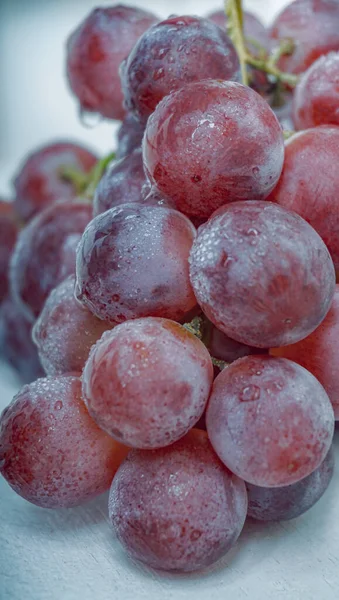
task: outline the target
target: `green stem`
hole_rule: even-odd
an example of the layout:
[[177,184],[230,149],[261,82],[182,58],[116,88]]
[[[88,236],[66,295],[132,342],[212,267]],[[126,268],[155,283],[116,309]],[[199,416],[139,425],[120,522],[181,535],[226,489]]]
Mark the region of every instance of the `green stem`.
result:
[[287,73],[282,71],[268,60],[268,61],[256,58],[249,54],[247,54],[246,59],[247,64],[270,75],[274,76],[276,80],[286,84],[291,87],[295,87],[299,80],[298,76],[293,74]]
[[[212,325],[206,318],[204,315],[202,316],[193,317],[192,321],[183,325],[184,328],[191,333],[204,343],[208,350],[211,335]],[[216,358],[211,356],[212,363],[216,366],[221,370],[222,370],[230,364]]]
[[88,183],[84,192],[84,195],[92,199],[94,195],[96,188],[100,181],[107,167],[111,161],[115,159],[116,155],[114,151],[97,162],[90,173],[88,179]]
[[62,179],[67,182],[72,184],[76,190],[77,194],[81,195],[87,187],[88,183],[88,174],[87,174],[72,167],[66,167],[61,168],[60,173]]
[[290,138],[294,135],[295,135],[296,132],[292,130],[284,130],[283,133],[284,140],[288,140]]
[[98,161],[91,171],[89,173],[85,173],[72,167],[63,167],[60,171],[60,175],[62,179],[72,184],[76,190],[77,194],[83,198],[92,199],[94,195],[97,186],[110,162],[115,158],[116,154],[112,152]]
[[243,29],[243,17],[242,0],[225,0],[225,11],[227,19],[227,32],[234,45],[237,52],[240,64],[243,85],[248,85],[249,82],[248,77],[248,73],[246,61],[247,52]]

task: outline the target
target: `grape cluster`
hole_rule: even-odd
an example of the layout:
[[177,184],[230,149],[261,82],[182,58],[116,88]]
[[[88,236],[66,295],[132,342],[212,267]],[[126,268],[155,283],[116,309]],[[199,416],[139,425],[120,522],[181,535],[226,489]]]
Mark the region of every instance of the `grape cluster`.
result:
[[[244,13],[244,37],[229,11],[228,20],[221,10],[204,18],[179,14],[160,22],[154,14],[131,7],[118,5],[94,9],[67,41],[67,77],[82,111],[96,112],[108,119],[121,119],[115,154],[98,160],[90,151],[70,141],[50,143],[30,153],[14,178],[14,202],[0,202],[0,351],[26,383],[0,417],[0,471],[11,487],[25,499],[44,508],[74,507],[110,489],[108,515],[119,540],[131,556],[157,569],[189,571],[205,568],[219,559],[237,542],[247,516],[264,521],[292,519],[306,512],[320,499],[330,483],[334,466],[332,446],[335,419],[339,419],[339,285],[339,216],[339,3],[335,0],[295,0],[278,16],[269,31],[250,13]],[[282,130],[296,128],[285,143]],[[245,67],[239,42],[247,47]]]

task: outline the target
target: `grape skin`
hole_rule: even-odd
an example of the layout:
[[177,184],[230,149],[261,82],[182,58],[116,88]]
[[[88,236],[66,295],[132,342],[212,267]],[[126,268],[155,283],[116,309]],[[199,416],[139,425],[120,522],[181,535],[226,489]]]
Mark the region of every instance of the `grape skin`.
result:
[[205,79],[234,80],[239,80],[239,61],[233,45],[226,32],[207,19],[188,16],[173,16],[152,27],[141,37],[121,67],[121,80],[127,109],[138,117],[141,121],[145,122],[161,100],[169,94],[183,87],[188,83]]
[[226,554],[235,543],[242,529],[246,517],[247,501],[246,488],[242,481],[223,467],[212,450],[205,432],[193,430],[186,437],[167,448],[152,451],[134,450],[130,452],[116,474],[111,487],[109,502],[109,517],[120,542],[132,557],[154,568],[187,572],[197,570],[210,565]]
[[310,335],[296,344],[282,348],[274,348],[269,351],[273,356],[282,356],[298,363],[312,373],[319,381],[323,386],[331,400],[336,420],[339,420],[339,383],[338,379],[339,359],[339,285],[336,285],[334,297],[329,311],[325,318],[316,330]]
[[146,174],[159,191],[174,201],[178,210],[190,216],[208,218],[214,210],[231,201],[265,199],[277,183],[283,166],[284,148],[282,133],[279,123],[266,101],[251,89],[235,82],[204,81],[187,85],[179,91],[168,96],[160,103],[148,121],[143,142],[143,152]]
[[277,16],[270,30],[270,36],[273,43],[278,44],[281,40],[290,39],[295,43],[294,52],[290,55],[283,55],[278,62],[279,68],[287,72],[297,74],[304,72],[318,57],[334,50],[339,50],[339,5],[337,0],[296,0],[290,4]]
[[96,189],[93,205],[93,212],[94,216],[125,203],[141,203],[149,186],[144,171],[141,148],[132,151],[132,153],[116,162],[116,161],[111,164],[105,173]]
[[242,357],[253,354],[264,353],[264,350],[253,347],[237,342],[226,335],[211,323],[208,323],[207,327],[208,327],[207,337],[204,341],[210,353],[214,358],[230,363]]
[[81,305],[74,297],[75,281],[75,275],[71,275],[53,289],[48,297],[33,329],[33,338],[38,350],[41,362],[47,374],[52,375],[67,374],[71,372],[81,372],[89,355],[90,349],[111,325],[94,317],[91,312]]
[[311,65],[311,67],[304,73],[295,89],[293,104],[293,118],[295,129],[300,130],[307,129],[323,125],[339,126],[339,88],[338,84],[339,78],[339,52],[333,52],[329,54],[321,57]]
[[95,8],[70,36],[67,42],[67,73],[68,81],[72,91],[78,99],[82,110],[99,113],[105,118],[121,120],[124,116],[123,99],[119,75],[119,68],[122,61],[129,53],[140,36],[152,25],[158,21],[157,17],[149,12],[130,6],[117,5],[113,6]]
[[36,348],[32,340],[32,322],[22,313],[17,305],[9,295],[4,300],[0,308],[0,351],[2,358],[8,362],[16,371],[22,383],[29,383],[44,375],[44,372],[41,365]]
[[128,155],[132,152],[137,148],[141,147],[145,126],[145,124],[141,123],[132,113],[128,113],[125,117],[118,131],[117,137],[118,139],[118,147],[116,152],[116,156],[118,159],[123,158]]
[[125,204],[112,209],[96,217],[86,228],[77,252],[77,298],[99,318],[114,323],[120,323],[128,319],[146,316],[166,317],[179,321],[197,304],[189,281],[188,264],[188,257],[196,232],[194,227],[186,217],[175,210],[158,206],[144,206],[133,204]]
[[300,481],[289,486],[276,488],[264,488],[248,484],[246,485],[248,494],[248,516],[261,521],[274,521],[289,520],[298,517],[306,512],[316,504],[326,491],[332,479],[334,468],[334,455],[332,447],[326,457],[319,467],[309,475]]
[[83,232],[92,215],[92,208],[87,204],[78,202],[73,204],[55,204],[41,212],[21,230],[11,259],[10,272],[10,281],[12,294],[24,314],[32,321],[39,315],[50,291],[60,282],[75,271],[75,258],[76,248]]
[[45,378],[23,387],[2,414],[0,422],[0,471],[15,492],[30,502],[44,508],[67,508],[81,504],[102,493],[107,490],[120,463],[127,451],[101,430],[97,426],[90,417],[81,397],[81,380],[74,376]]
[[312,225],[321,237],[329,249],[336,271],[339,269],[339,238],[337,234],[339,227],[339,182],[337,172],[337,167],[339,159],[339,128],[326,126],[311,129],[294,135],[286,142],[285,153],[285,161],[282,175],[277,186],[270,196],[269,200],[297,213]]
[[334,429],[334,418],[332,406],[324,389],[314,376],[299,365],[286,359],[267,356],[247,356],[234,362],[215,379],[207,410],[206,420],[208,436],[219,457],[229,469],[247,482],[263,487],[276,487],[289,485],[299,481],[314,471],[324,459],[331,445]]
[[15,217],[13,209],[13,204],[5,201],[0,200],[0,305],[5,298],[8,292],[8,272],[10,257],[16,241],[17,235],[17,226],[15,222]]
[[83,391],[86,404],[91,415],[99,426],[116,439],[127,445],[139,448],[158,448],[172,443],[186,434],[200,418],[206,406],[213,379],[213,366],[208,352],[203,343],[179,324],[169,320],[148,317],[124,323],[104,335],[94,347],[91,352],[83,373]]
[[65,141],[60,141],[42,147],[36,150],[27,157],[21,166],[14,180],[15,197],[14,206],[16,212],[22,221],[26,222],[47,207],[57,202],[70,202],[76,198],[77,192],[74,185],[63,179],[62,174],[63,169],[68,168],[74,169],[87,174],[97,162],[97,157],[91,152],[85,148],[76,144]]
[[200,227],[190,253],[190,278],[198,303],[210,321],[228,336],[244,344],[261,348],[287,345],[296,342],[310,334],[322,321],[330,308],[335,288],[335,275],[332,261],[326,246],[312,227],[297,215],[272,203],[256,201],[232,203],[218,210],[207,223]]

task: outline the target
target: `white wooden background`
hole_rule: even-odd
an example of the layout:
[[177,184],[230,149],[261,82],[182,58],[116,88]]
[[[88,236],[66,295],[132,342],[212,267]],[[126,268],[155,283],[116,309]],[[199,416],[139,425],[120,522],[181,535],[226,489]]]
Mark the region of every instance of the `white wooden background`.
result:
[[[207,600],[339,600],[339,434],[337,430],[335,442],[338,465],[330,488],[317,506],[299,519],[283,524],[267,525],[248,523],[236,547],[217,565],[203,573],[182,576],[158,574],[128,560],[116,541],[107,523],[106,496],[78,509],[54,511],[39,509],[16,496],[2,479],[0,483],[0,600]],[[1,43],[0,72],[2,84],[0,98],[0,194],[9,191],[8,181],[21,157],[34,146],[53,137],[70,136],[88,143],[103,153],[111,148],[112,126],[104,122],[93,130],[84,129],[78,122],[74,103],[67,90],[63,76],[63,41],[67,34],[89,9],[97,4],[92,0],[0,0],[0,33]],[[135,4],[152,9],[164,16],[175,12],[200,14],[218,7],[219,3],[212,0],[129,0]],[[0,410],[9,402],[17,387],[17,383],[11,370],[0,364]],[[267,23],[283,2],[272,0],[248,1]]]

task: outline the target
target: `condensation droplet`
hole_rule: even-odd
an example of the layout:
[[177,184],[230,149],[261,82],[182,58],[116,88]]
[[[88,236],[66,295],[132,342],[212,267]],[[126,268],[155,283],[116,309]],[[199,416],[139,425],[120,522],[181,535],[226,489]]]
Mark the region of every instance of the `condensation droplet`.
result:
[[79,113],[79,118],[83,126],[89,129],[92,129],[96,127],[102,122],[103,118],[101,114],[99,113],[87,111],[83,109],[80,106]]
[[240,400],[244,402],[248,402],[258,400],[260,396],[260,388],[257,386],[253,385],[249,385],[242,390],[240,394]]

